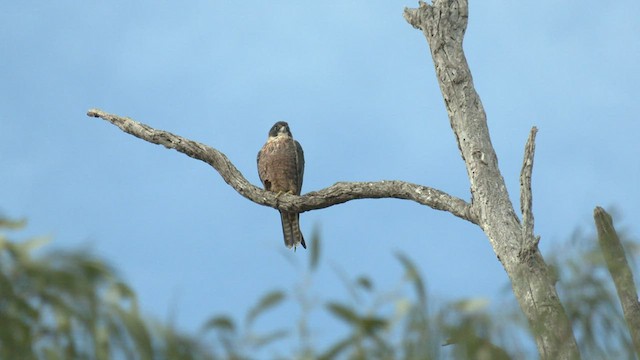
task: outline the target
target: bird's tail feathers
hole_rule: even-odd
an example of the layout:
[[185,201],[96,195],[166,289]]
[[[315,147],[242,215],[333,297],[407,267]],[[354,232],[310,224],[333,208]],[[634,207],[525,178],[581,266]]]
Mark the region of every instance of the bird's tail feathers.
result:
[[306,249],[306,245],[300,228],[299,221],[299,213],[293,213],[281,212],[281,219],[285,244],[288,248],[295,247],[299,244]]

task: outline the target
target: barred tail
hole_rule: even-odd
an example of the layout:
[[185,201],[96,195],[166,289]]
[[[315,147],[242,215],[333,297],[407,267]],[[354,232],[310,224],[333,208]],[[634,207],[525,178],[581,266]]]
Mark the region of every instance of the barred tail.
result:
[[289,248],[297,246],[299,244],[306,249],[306,245],[300,228],[299,221],[299,213],[293,213],[281,212],[281,219],[283,231],[285,245]]

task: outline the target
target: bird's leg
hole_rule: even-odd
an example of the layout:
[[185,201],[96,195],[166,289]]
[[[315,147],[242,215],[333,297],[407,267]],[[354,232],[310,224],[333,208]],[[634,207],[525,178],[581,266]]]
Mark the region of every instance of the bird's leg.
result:
[[281,196],[283,193],[292,194],[294,193],[291,191],[282,192],[284,191],[278,191],[275,196],[276,204],[276,206],[279,206],[279,198],[278,200],[279,196]]

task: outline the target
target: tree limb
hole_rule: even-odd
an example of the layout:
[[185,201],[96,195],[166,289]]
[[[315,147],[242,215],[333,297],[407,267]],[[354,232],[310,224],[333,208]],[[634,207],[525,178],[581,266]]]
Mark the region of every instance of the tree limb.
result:
[[632,272],[627,261],[624,248],[615,230],[611,216],[601,207],[594,208],[594,218],[598,235],[599,244],[602,251],[610,274],[613,280],[622,306],[625,319],[630,332],[636,355],[640,356],[640,303],[638,300],[638,292],[636,288]]
[[224,154],[209,146],[173,134],[169,132],[155,129],[147,125],[128,118],[107,113],[97,109],[91,109],[86,114],[91,117],[101,118],[115,125],[125,132],[146,141],[173,149],[211,165],[221,175],[225,182],[232,186],[237,192],[246,198],[258,204],[286,211],[303,212],[323,208],[353,200],[364,199],[393,198],[411,200],[434,209],[448,212],[473,223],[477,223],[477,217],[471,210],[471,205],[463,200],[436,189],[401,181],[357,182],[340,182],[321,190],[307,193],[302,196],[283,194],[277,197],[275,193],[261,189],[249,183],[246,179]]
[[420,0],[418,9],[405,9],[404,18],[415,28],[421,30],[429,45],[441,91],[456,140],[466,167],[471,187],[472,211],[478,214],[479,225],[487,236],[495,253],[503,265],[511,281],[513,291],[535,337],[538,350],[542,359],[576,359],[580,356],[570,322],[559,300],[550,271],[536,246],[523,250],[523,229],[513,207],[502,175],[499,169],[496,153],[492,146],[485,113],[479,96],[475,90],[472,78],[462,46],[468,20],[468,0],[434,0],[431,6]]
[[534,236],[534,218],[532,208],[532,196],[531,185],[532,171],[534,162],[535,144],[535,140],[537,129],[534,125],[531,130],[529,137],[525,146],[524,159],[521,171],[520,180],[520,202],[522,218],[522,225],[524,245],[523,248],[529,248],[537,246],[539,239]]

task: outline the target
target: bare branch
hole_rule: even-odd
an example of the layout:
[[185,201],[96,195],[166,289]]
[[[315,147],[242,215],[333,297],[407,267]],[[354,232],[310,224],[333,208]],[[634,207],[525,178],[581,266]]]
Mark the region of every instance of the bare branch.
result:
[[532,208],[532,196],[531,185],[532,171],[534,162],[535,144],[535,138],[538,130],[535,126],[531,129],[530,134],[525,146],[524,159],[520,176],[520,203],[522,218],[523,240],[526,246],[523,247],[528,248],[532,246],[537,246],[538,241],[536,239],[534,235],[534,218]]
[[420,12],[421,11],[425,13],[433,11],[433,6],[426,4],[424,1],[420,0],[418,9],[409,8],[405,7],[403,15],[406,21],[410,24],[416,29],[423,31],[425,30],[425,26],[424,19],[430,18],[430,15],[421,15]]
[[246,179],[224,154],[213,148],[198,142],[193,141],[165,131],[155,129],[147,125],[128,118],[107,113],[97,109],[92,109],[87,112],[87,116],[101,118],[115,125],[125,132],[144,140],[170,149],[174,149],[191,157],[202,161],[215,168],[225,181],[244,197],[258,204],[288,211],[302,212],[323,208],[353,200],[364,199],[393,198],[411,200],[437,210],[446,211],[456,216],[477,224],[477,218],[471,209],[471,205],[463,200],[436,189],[401,181],[359,182],[340,182],[321,190],[308,193],[302,196],[283,194],[276,198],[274,193],[259,188],[249,183]]
[[625,251],[614,227],[611,216],[601,207],[594,208],[594,218],[597,230],[600,247],[602,251],[610,274],[613,279],[623,310],[624,316],[632,338],[636,354],[640,356],[640,304],[638,300],[638,294],[633,277],[633,274],[629,266],[625,255]]

